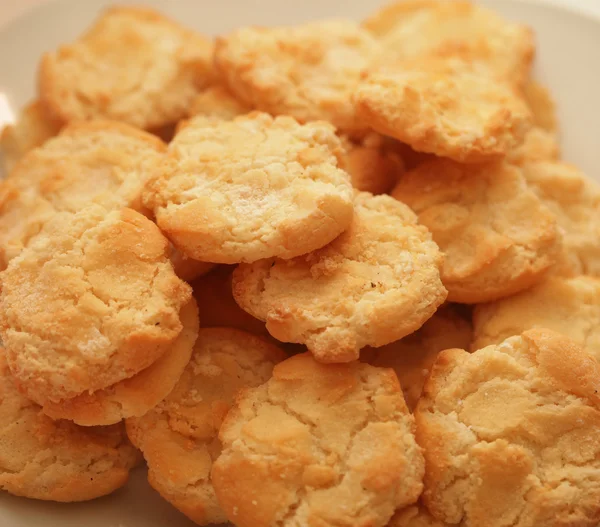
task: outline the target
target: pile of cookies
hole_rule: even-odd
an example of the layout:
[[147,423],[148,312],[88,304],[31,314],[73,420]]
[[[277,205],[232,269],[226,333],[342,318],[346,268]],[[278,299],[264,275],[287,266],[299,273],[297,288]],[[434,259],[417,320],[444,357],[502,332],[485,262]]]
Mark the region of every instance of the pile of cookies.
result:
[[115,7],[105,11],[81,38],[41,57],[37,97],[0,139],[7,176],[0,184],[0,386],[0,489],[41,500],[80,501],[108,494],[126,483],[129,471],[144,460],[150,485],[198,525],[229,522],[241,527],[597,527],[600,523],[600,195],[600,185],[560,159],[554,104],[547,90],[530,77],[535,48],[532,30],[465,1],[406,0],[385,7],[360,23],[340,19],[279,28],[245,27],[210,40],[146,8]]

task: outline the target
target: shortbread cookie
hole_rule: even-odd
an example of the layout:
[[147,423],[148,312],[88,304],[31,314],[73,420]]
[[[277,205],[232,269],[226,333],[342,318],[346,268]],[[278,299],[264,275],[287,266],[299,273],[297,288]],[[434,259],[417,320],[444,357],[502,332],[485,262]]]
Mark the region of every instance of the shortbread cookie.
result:
[[174,388],[191,357],[193,348],[198,336],[199,326],[198,311],[195,300],[192,300],[181,309],[179,315],[183,328],[168,350],[158,359],[148,367],[131,377],[116,383],[106,388],[93,392],[85,392],[72,398],[58,402],[46,401],[42,407],[45,414],[55,419],[67,419],[84,426],[107,425],[116,423],[126,418],[142,416],[163,400]]
[[531,79],[524,87],[524,93],[525,99],[532,113],[535,126],[552,133],[556,132],[558,126],[556,112],[556,105],[549,91],[541,84]]
[[473,62],[485,64],[499,77],[509,80],[517,84],[523,84],[529,75],[535,49],[532,30],[526,26],[506,21],[492,11],[462,0],[448,2],[444,0],[403,0],[384,7],[365,21],[362,25],[372,32],[381,42],[385,50],[383,57],[386,61],[413,59],[421,59],[441,51],[450,56],[454,55],[467,57]]
[[244,391],[225,419],[219,434],[224,450],[213,465],[212,480],[219,501],[228,519],[240,527],[319,525],[335,525],[341,527],[384,526],[397,508],[415,503],[422,489],[423,464],[421,451],[414,439],[414,421],[407,409],[394,371],[355,362],[342,365],[325,365],[317,363],[308,352],[288,359],[274,367],[272,378],[260,387]]
[[361,75],[380,50],[378,43],[367,31],[350,21],[331,20],[310,23],[296,27],[263,28],[255,27],[242,28],[226,36],[217,39],[215,49],[215,64],[228,88],[244,103],[254,108],[276,115],[289,115],[301,122],[327,120],[343,131],[356,133],[366,131],[366,125],[358,119],[351,101],[351,94]]
[[395,341],[419,329],[445,299],[447,293],[440,280],[440,270],[443,258],[427,229],[417,224],[416,216],[403,204],[386,195],[376,196],[366,193],[358,193],[355,198],[355,214],[351,227],[329,245],[315,252],[290,260],[263,260],[250,265],[240,265],[234,273],[233,286],[234,297],[240,306],[254,316],[265,321],[270,334],[284,342],[304,343],[320,362],[347,362],[358,358],[360,349],[367,345],[378,347]]
[[68,502],[90,500],[110,493],[127,483],[129,470],[137,463],[136,451],[127,439],[123,425],[106,427],[84,428],[65,421],[53,421],[43,414],[39,406],[28,400],[19,392],[9,371],[4,350],[0,350],[0,489],[16,495],[35,499]]
[[127,431],[133,443],[142,450],[149,467],[149,482],[163,497],[195,522],[201,525],[226,522],[227,518],[218,503],[212,486],[210,474],[213,461],[220,455],[221,447],[218,437],[220,427],[239,390],[260,385],[270,378],[275,364],[287,357],[278,347],[259,337],[240,331],[228,328],[208,328],[201,330],[192,358],[174,390],[162,403],[142,417],[127,419]]
[[192,104],[189,113],[190,116],[201,115],[215,117],[222,119],[232,119],[240,115],[246,114],[252,110],[251,106],[244,103],[238,99],[222,84],[215,84],[208,87],[197,95]]
[[419,330],[391,344],[378,348],[366,348],[361,351],[361,361],[366,362],[374,366],[393,368],[400,382],[408,408],[412,411],[415,407],[426,379],[437,356],[443,350],[452,348],[469,349],[473,333],[470,321],[464,314],[460,313],[457,306],[445,305],[440,308]]
[[394,137],[408,144],[416,150],[431,153],[466,163],[483,162],[500,158],[523,141],[524,136],[531,124],[531,115],[518,90],[509,84],[473,69],[470,63],[454,58],[429,58],[431,59],[400,63],[373,71],[360,83],[353,97],[359,117],[377,132]]
[[435,518],[462,527],[502,527],[565,526],[596,527],[600,516],[600,364],[569,339],[547,329],[535,329],[470,354],[461,350],[450,350],[440,353],[417,407],[417,438],[425,453],[426,465],[424,503]]
[[352,219],[352,190],[348,174],[338,167],[343,151],[333,128],[328,123],[318,122],[301,125],[289,117],[273,118],[265,114],[254,112],[230,121],[196,117],[187,124],[169,145],[169,154],[145,190],[144,203],[155,212],[157,223],[182,253],[197,260],[221,263],[251,262],[274,256],[290,258],[324,246],[346,229]]
[[445,255],[442,277],[450,301],[465,303],[477,303],[489,301],[513,294],[538,282],[558,258],[560,243],[555,217],[527,186],[519,168],[502,163],[478,166],[463,165],[447,160],[437,160],[422,165],[404,176],[393,192],[393,196],[409,206],[418,214],[419,221],[431,231],[433,238]]
[[176,275],[183,280],[187,282],[191,282],[208,273],[214,268],[216,264],[195,260],[184,255],[180,251],[173,249],[171,253],[170,258],[172,264]]
[[152,222],[132,209],[109,212],[98,206],[92,205],[75,214],[61,213],[56,215],[22,253],[12,260],[1,276],[0,311],[0,334],[6,347],[9,365],[24,393],[39,404],[71,398],[86,391],[96,391],[130,377],[151,365],[167,351],[182,329],[178,311],[191,299],[191,288],[175,276],[168,258],[168,242]]

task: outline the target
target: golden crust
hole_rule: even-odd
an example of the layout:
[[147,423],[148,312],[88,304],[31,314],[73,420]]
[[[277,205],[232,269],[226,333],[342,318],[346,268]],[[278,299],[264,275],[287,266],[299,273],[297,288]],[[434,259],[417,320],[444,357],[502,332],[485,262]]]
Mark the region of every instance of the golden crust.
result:
[[408,205],[418,214],[420,222],[428,228],[445,256],[442,278],[450,301],[465,303],[476,303],[490,301],[513,294],[538,282],[559,257],[560,239],[554,215],[527,186],[520,169],[503,163],[477,166],[461,165],[452,161],[439,159],[422,165],[405,175],[391,194]]
[[558,122],[556,114],[556,105],[548,89],[541,84],[535,81],[530,79],[524,88],[524,94],[525,100],[529,107],[532,113],[535,126],[552,133],[556,133],[558,126]]
[[419,328],[446,298],[446,291],[441,282],[439,272],[443,259],[429,232],[417,223],[415,215],[404,205],[385,195],[375,197],[367,193],[358,193],[355,198],[355,213],[352,225],[329,245],[315,252],[288,261],[276,260],[263,260],[250,265],[240,265],[233,274],[233,295],[240,306],[254,316],[265,321],[271,335],[284,342],[304,343],[320,362],[347,362],[358,358],[360,349],[367,345],[379,347],[399,339]]
[[146,130],[156,129],[175,122],[184,117],[197,93],[212,77],[212,43],[202,36],[181,26],[152,10],[132,7],[112,7],[104,12],[90,29],[76,41],[43,56],[39,68],[39,96],[48,111],[58,120],[65,123],[90,119],[105,118],[121,121]]
[[208,87],[196,96],[192,104],[189,113],[190,116],[202,115],[227,120],[250,112],[253,108],[238,99],[222,84],[215,84]]
[[165,353],[182,329],[178,311],[191,298],[191,288],[176,277],[167,256],[168,242],[152,222],[132,209],[108,212],[100,206],[92,205],[75,214],[60,213],[47,223],[44,229],[18,257],[14,258],[3,273],[0,297],[0,334],[5,345],[11,370],[27,396],[40,404],[50,400],[56,402],[90,391],[98,390],[130,377],[149,366]]
[[342,365],[322,365],[305,352],[275,366],[272,378],[260,387],[243,392],[223,423],[219,436],[224,450],[213,465],[212,480],[219,501],[229,520],[242,527],[313,525],[330,525],[353,527],[358,525],[385,526],[396,508],[415,503],[422,488],[423,467],[421,451],[414,440],[414,422],[405,405],[397,379],[392,370],[377,368],[356,362]]
[[416,411],[418,441],[425,450],[426,467],[424,501],[434,518],[466,527],[518,525],[522,526],[595,527],[600,518],[600,366],[593,358],[567,338],[546,329],[535,329],[470,354],[460,350],[450,350],[440,353]]
[[265,114],[255,112],[229,121],[197,117],[181,130],[169,146],[169,155],[148,184],[143,195],[144,203],[155,212],[158,225],[182,253],[197,260],[224,263],[250,262],[273,256],[291,258],[323,246],[340,234],[352,220],[352,190],[348,174],[337,166],[342,151],[340,142],[329,123],[317,122],[301,125],[289,117],[273,118]]
[[42,413],[39,407],[19,393],[9,371],[4,350],[0,350],[0,441],[0,489],[16,495],[36,499],[66,502],[90,500],[110,493],[126,483],[129,471],[137,462],[137,452],[128,441],[122,424],[106,427],[83,428],[66,421],[53,421]]
[[365,30],[350,21],[331,20],[315,22],[296,27],[265,28],[251,27],[240,29],[225,37],[218,38],[215,47],[215,64],[228,88],[244,103],[254,108],[276,115],[289,115],[301,122],[327,120],[343,131],[357,133],[366,131],[366,127],[356,116],[350,96],[363,71],[380,49],[374,38]]
[[218,436],[220,426],[239,389],[258,386],[270,378],[274,365],[285,358],[285,354],[276,346],[259,337],[240,331],[228,328],[201,329],[191,360],[173,391],[162,403],[142,417],[127,419],[127,431],[134,444],[141,449],[149,467],[149,480],[152,486],[168,501],[197,523],[201,525],[226,522],[226,518],[217,502],[210,478],[211,463],[220,455],[221,447]]

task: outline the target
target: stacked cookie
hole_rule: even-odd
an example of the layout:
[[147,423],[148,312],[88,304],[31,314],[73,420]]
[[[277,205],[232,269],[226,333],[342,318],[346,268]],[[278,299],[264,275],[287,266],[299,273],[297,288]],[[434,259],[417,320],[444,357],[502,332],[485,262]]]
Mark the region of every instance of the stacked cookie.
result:
[[38,97],[0,138],[8,175],[0,185],[0,333],[5,349],[0,354],[0,412],[5,416],[0,435],[0,488],[17,495],[60,501],[86,500],[108,493],[123,485],[142,452],[153,489],[199,525],[230,522],[241,527],[423,527],[595,527],[600,519],[600,342],[595,336],[600,317],[599,271],[600,186],[560,159],[554,105],[547,91],[530,77],[535,47],[531,30],[464,1],[414,0],[389,5],[360,24],[339,19],[281,28],[245,27],[211,41],[148,9],[109,8],[81,38],[41,58]]

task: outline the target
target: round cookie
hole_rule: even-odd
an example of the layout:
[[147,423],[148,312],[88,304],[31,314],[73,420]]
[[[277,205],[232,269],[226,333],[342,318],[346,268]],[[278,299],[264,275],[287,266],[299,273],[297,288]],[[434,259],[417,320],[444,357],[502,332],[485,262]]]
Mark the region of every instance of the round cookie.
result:
[[204,37],[149,9],[132,7],[112,7],[103,12],[90,29],[76,41],[43,56],[39,68],[39,95],[42,102],[52,116],[65,123],[76,121],[104,118],[122,121],[139,128],[150,130],[174,123],[186,116],[188,109],[198,92],[212,77],[212,43]]
[[250,112],[252,108],[239,100],[222,84],[215,84],[208,87],[196,96],[192,104],[189,113],[190,116],[203,115],[227,120]]
[[163,402],[142,417],[127,419],[127,431],[133,443],[141,449],[148,464],[150,483],[163,497],[195,522],[201,525],[226,522],[226,517],[218,503],[211,483],[210,472],[214,460],[220,455],[221,447],[218,436],[221,423],[233,403],[237,393],[243,388],[259,386],[270,378],[274,365],[287,357],[278,347],[257,336],[229,328],[210,328],[201,330],[191,360],[173,391]]
[[359,192],[354,199],[355,213],[351,226],[331,244],[315,252],[290,260],[264,260],[248,265],[240,265],[233,274],[233,294],[240,307],[265,322],[271,335],[284,342],[304,343],[320,362],[347,362],[358,358],[360,349],[367,345],[378,347],[395,341],[419,329],[445,299],[447,293],[440,280],[440,270],[443,258],[427,229],[417,224],[416,216],[403,204],[386,195],[376,196]]
[[76,214],[60,213],[47,223],[44,229],[19,256],[13,259],[1,276],[0,311],[0,334],[6,347],[9,365],[24,393],[39,404],[71,398],[84,392],[98,390],[130,377],[151,365],[167,351],[183,328],[178,313],[191,298],[191,288],[175,276],[168,258],[168,242],[150,220],[130,209],[108,212],[100,206],[91,205]]
[[310,22],[302,26],[270,28],[254,27],[242,28],[224,37],[217,38],[215,49],[215,64],[225,84],[238,99],[249,106],[274,115],[289,115],[301,122],[324,120],[330,122],[342,131],[356,133],[366,132],[366,126],[357,117],[350,99],[351,94],[361,75],[380,50],[376,41],[368,32],[353,22],[338,20]]
[[243,392],[223,422],[219,435],[224,450],[214,463],[211,476],[217,497],[228,519],[240,527],[331,525],[351,527],[359,525],[384,526],[397,508],[416,503],[422,488],[423,466],[421,451],[414,440],[414,421],[407,409],[394,371],[359,363],[328,365],[319,364],[306,352],[290,358],[274,367],[272,378],[260,387]]
[[391,344],[378,348],[366,348],[362,350],[360,357],[362,361],[378,367],[392,368],[395,372],[402,388],[408,409],[413,411],[421,394],[424,383],[437,356],[442,350],[453,348],[468,349],[471,344],[473,330],[470,322],[464,314],[460,312],[457,306],[449,305],[444,305],[417,331]]
[[66,421],[53,421],[42,413],[41,408],[27,399],[19,392],[9,371],[4,350],[0,349],[0,431],[0,489],[15,495],[36,499],[68,502],[89,500],[108,494],[121,487],[127,482],[129,470],[135,466],[138,458],[136,451],[128,441],[122,425],[106,427],[83,428]]
[[558,120],[556,114],[556,105],[549,91],[541,84],[534,80],[530,80],[524,87],[524,97],[533,115],[534,125],[550,133],[556,133],[558,126]]
[[417,438],[424,450],[426,463],[424,503],[435,518],[460,527],[531,527],[535,526],[570,527],[596,527],[600,517],[600,366],[596,360],[569,339],[547,329],[535,329],[470,354],[456,349],[442,352],[437,359],[416,410]]
[[445,255],[442,277],[450,301],[464,303],[486,302],[511,295],[538,282],[559,257],[560,239],[554,215],[527,186],[520,169],[503,163],[478,166],[470,166],[440,159],[421,165],[404,176],[391,194],[418,213],[419,221],[430,230],[435,241]]
[[520,94],[511,84],[504,82],[474,68],[472,64],[457,58],[432,57],[425,60],[406,62],[384,67],[370,72],[359,85],[353,95],[357,113],[369,126],[379,133],[394,137],[416,150],[450,158],[463,163],[479,163],[498,159],[522,142],[526,132],[531,124],[531,115]]
[[338,167],[343,151],[333,128],[329,123],[317,122],[301,125],[289,117],[273,118],[265,114],[254,112],[229,121],[212,119],[200,116],[190,120],[169,145],[169,154],[148,184],[143,195],[144,203],[154,211],[158,225],[182,253],[197,260],[221,263],[251,262],[270,257],[292,258],[323,246],[340,234],[352,221],[352,190],[348,174]]

